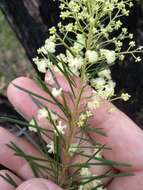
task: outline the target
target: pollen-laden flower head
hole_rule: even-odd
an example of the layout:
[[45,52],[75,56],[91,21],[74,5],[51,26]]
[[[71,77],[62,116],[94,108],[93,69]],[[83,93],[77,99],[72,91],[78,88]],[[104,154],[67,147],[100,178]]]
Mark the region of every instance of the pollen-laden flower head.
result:
[[68,63],[69,66],[72,72],[77,75],[80,74],[78,72],[80,68],[81,68],[84,63],[84,59],[80,56],[76,57],[73,57],[70,53],[67,53]]
[[130,98],[132,96],[127,93],[122,93],[121,95],[121,99],[125,100],[123,101],[128,101]]
[[[102,181],[98,179],[94,179],[93,181],[85,183],[85,184],[80,186],[79,189],[80,190],[90,190],[96,187],[101,185],[102,186],[97,189],[102,190],[106,190],[104,189],[103,189],[102,185]],[[81,178],[82,176],[84,178],[89,177],[96,177],[96,175],[93,175],[90,170],[90,168],[85,168],[83,167],[80,171]],[[82,179],[82,182],[86,182],[86,179]]]
[[99,72],[98,71],[98,76],[101,77],[105,78],[109,80],[111,79],[111,73],[110,69],[105,69],[103,70]]
[[103,89],[106,83],[105,79],[101,77],[94,79],[91,80],[91,85],[95,87],[97,89]]
[[90,63],[96,63],[98,61],[98,57],[99,57],[97,52],[95,51],[87,50],[87,51],[85,55],[89,62]]
[[130,41],[129,45],[132,47],[135,47],[136,45],[135,41]]
[[115,51],[106,49],[101,49],[100,51],[101,55],[105,57],[107,62],[108,65],[109,63],[109,65],[114,63],[116,59],[116,55]]
[[109,80],[107,85],[105,87],[105,97],[108,97],[106,98],[111,97],[114,95],[116,83],[114,81],[110,80]]
[[47,63],[49,62],[45,59],[40,59],[37,57],[38,58],[34,58],[33,61],[37,66],[38,70],[42,73],[46,73],[46,72],[48,65]]
[[48,52],[53,53],[55,53],[55,50],[56,44],[49,39],[48,38],[45,42],[45,48]]
[[83,64],[83,58],[81,57],[76,57],[74,58],[70,60],[69,59],[69,63],[71,67],[72,69],[72,67],[81,68],[81,67]]
[[93,116],[92,112],[91,111],[87,111],[85,112],[80,114],[79,118],[77,122],[77,126],[79,127],[83,127],[85,125],[88,118]]

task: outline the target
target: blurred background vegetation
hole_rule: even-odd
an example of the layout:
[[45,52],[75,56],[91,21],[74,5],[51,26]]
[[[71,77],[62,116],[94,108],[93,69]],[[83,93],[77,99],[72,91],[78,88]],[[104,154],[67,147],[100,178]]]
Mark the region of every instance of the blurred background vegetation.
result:
[[6,92],[6,88],[9,82],[13,79],[19,76],[27,76],[35,74],[31,64],[27,64],[29,63],[29,61],[27,57],[23,48],[15,35],[15,34],[10,27],[8,22],[6,20],[2,12],[0,10],[0,93],[5,94]]

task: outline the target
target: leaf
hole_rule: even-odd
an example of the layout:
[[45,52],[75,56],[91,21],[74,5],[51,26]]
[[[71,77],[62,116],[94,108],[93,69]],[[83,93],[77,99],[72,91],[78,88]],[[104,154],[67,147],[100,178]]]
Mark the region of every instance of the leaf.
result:
[[[52,158],[51,160],[50,156],[48,160],[46,160],[45,160],[41,158],[41,159],[34,156],[28,155],[25,153],[24,153],[22,149],[15,144],[16,143],[11,142],[10,144],[7,144],[8,147],[13,150],[15,155],[23,158],[28,162],[32,170],[34,175],[36,176],[34,177],[41,177],[40,174],[43,174],[45,169],[47,172],[47,169],[49,173],[54,171],[49,167],[46,165],[51,162]],[[47,164],[44,164],[46,161],[47,161]],[[40,162],[44,163],[41,165]],[[43,177],[45,176],[41,176]]]
[[14,180],[10,175],[6,173],[5,175],[7,176],[5,176],[0,174],[0,178],[1,177],[7,182],[13,186],[15,188],[19,187],[18,186],[17,184]]
[[94,132],[101,135],[106,137],[107,136],[105,132],[102,131],[102,128],[93,128],[85,126],[83,129],[88,132]]

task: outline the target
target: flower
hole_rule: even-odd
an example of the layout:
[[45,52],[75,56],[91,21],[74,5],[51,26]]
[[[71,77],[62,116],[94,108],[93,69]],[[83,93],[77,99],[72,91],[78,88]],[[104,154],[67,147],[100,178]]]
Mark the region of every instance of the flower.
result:
[[53,121],[57,121],[58,120],[58,116],[54,113],[51,111],[50,110],[50,114]]
[[38,132],[37,128],[36,128],[34,119],[33,118],[30,122],[28,127],[29,131],[37,133],[35,132]]
[[84,177],[88,177],[91,176],[91,172],[90,172],[89,168],[83,168],[85,167],[81,168],[80,173],[80,175]]
[[140,62],[142,60],[141,57],[137,57],[135,60],[135,62]]
[[84,64],[84,60],[82,56],[78,55],[80,56],[75,57],[68,51],[66,51],[67,58],[68,64],[70,68],[70,69],[75,75],[79,75],[79,70],[82,66]]
[[70,155],[71,156],[72,156],[78,151],[79,147],[80,146],[76,143],[72,144],[70,145],[72,146],[70,146],[68,151]]
[[57,59],[58,58],[60,62],[64,62],[67,63],[67,58],[63,53],[59,53],[61,54],[57,55]]
[[[93,181],[85,183],[84,185],[80,185],[79,188],[79,190],[90,190],[100,185],[102,185],[102,181],[99,179],[94,179]],[[84,168],[84,167],[80,170],[80,174],[83,178],[86,177],[84,178],[89,177],[93,177],[97,175],[92,175],[91,170],[90,172],[89,168]],[[100,190],[106,190],[101,186],[96,189]],[[86,179],[83,179],[82,182],[86,182]]]
[[55,53],[55,50],[56,44],[49,39],[48,38],[45,42],[45,48],[48,52],[53,53]]
[[96,63],[98,60],[98,53],[95,51],[87,50],[85,54],[86,57],[90,63]]
[[91,99],[91,101],[88,101],[87,105],[89,109],[92,109],[90,110],[95,109],[96,109],[100,107],[101,103],[101,102],[97,96],[93,96]]
[[91,81],[91,85],[93,86],[97,89],[103,89],[105,84],[106,84],[106,82],[104,78],[100,77],[99,78],[93,79]]
[[54,122],[58,120],[58,116],[50,110],[46,111],[48,110],[45,108],[43,108],[39,110],[37,116],[37,117],[39,120],[43,118],[48,118],[49,120],[49,113],[51,117],[51,118]]
[[38,114],[37,115],[38,119],[47,118],[49,115],[47,110],[45,109],[47,108],[43,108],[39,110],[38,109]]
[[46,147],[48,148],[48,153],[49,153],[52,154],[50,153],[55,153],[54,144],[54,142],[52,140],[49,144],[48,143]]
[[49,29],[50,34],[55,34],[56,32],[56,26],[55,28],[54,26]]
[[116,58],[116,54],[115,51],[106,49],[101,49],[100,51],[101,55],[105,57],[107,61],[107,62],[109,65],[115,62]]
[[52,88],[52,95],[55,97],[60,96],[62,92],[62,88],[56,89],[58,88],[53,87],[55,88]]
[[129,45],[132,47],[135,47],[136,46],[135,41],[130,41]]
[[45,46],[42,47],[37,50],[38,54],[45,54],[46,56],[47,52],[45,48]]
[[105,92],[104,96],[105,94],[104,98],[107,99],[113,96],[114,95],[116,83],[111,80],[109,80],[107,85],[105,87]]
[[130,98],[132,96],[127,93],[122,93],[121,95],[121,99],[125,100],[123,101],[128,101]]
[[130,40],[131,39],[133,39],[133,34],[131,32],[129,35]]
[[99,78],[100,77],[104,77],[109,80],[111,79],[111,73],[110,69],[105,69],[99,72],[98,73]]
[[68,60],[69,64],[71,68],[75,68],[80,69],[84,62],[83,63],[83,58],[81,57],[76,57],[74,58],[73,56],[72,58]]
[[90,111],[86,111],[86,114],[87,118],[94,116],[92,115],[94,114]]
[[[61,134],[63,134],[64,135],[65,134],[65,131],[64,131],[67,127],[66,125],[62,125],[62,122],[60,121],[58,122],[58,125],[56,127],[57,130],[54,130],[55,133],[56,133],[56,135],[58,135],[58,132]],[[57,131],[58,131],[58,132]]]
[[45,59],[41,59],[41,61],[38,57],[33,59],[34,62],[37,66],[38,70],[42,73],[46,73],[46,69],[48,65],[47,64],[47,60]]
[[93,116],[92,112],[91,111],[87,111],[85,112],[80,114],[79,118],[77,122],[77,126],[79,127],[83,127],[84,126],[86,122],[89,117]]

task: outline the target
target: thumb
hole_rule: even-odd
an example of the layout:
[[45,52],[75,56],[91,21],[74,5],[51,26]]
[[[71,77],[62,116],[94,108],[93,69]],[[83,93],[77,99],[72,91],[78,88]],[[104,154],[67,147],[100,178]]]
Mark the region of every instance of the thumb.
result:
[[61,188],[52,182],[48,180],[40,178],[33,178],[35,179],[31,179],[21,184],[16,190],[32,190],[30,189],[39,190],[62,190]]

